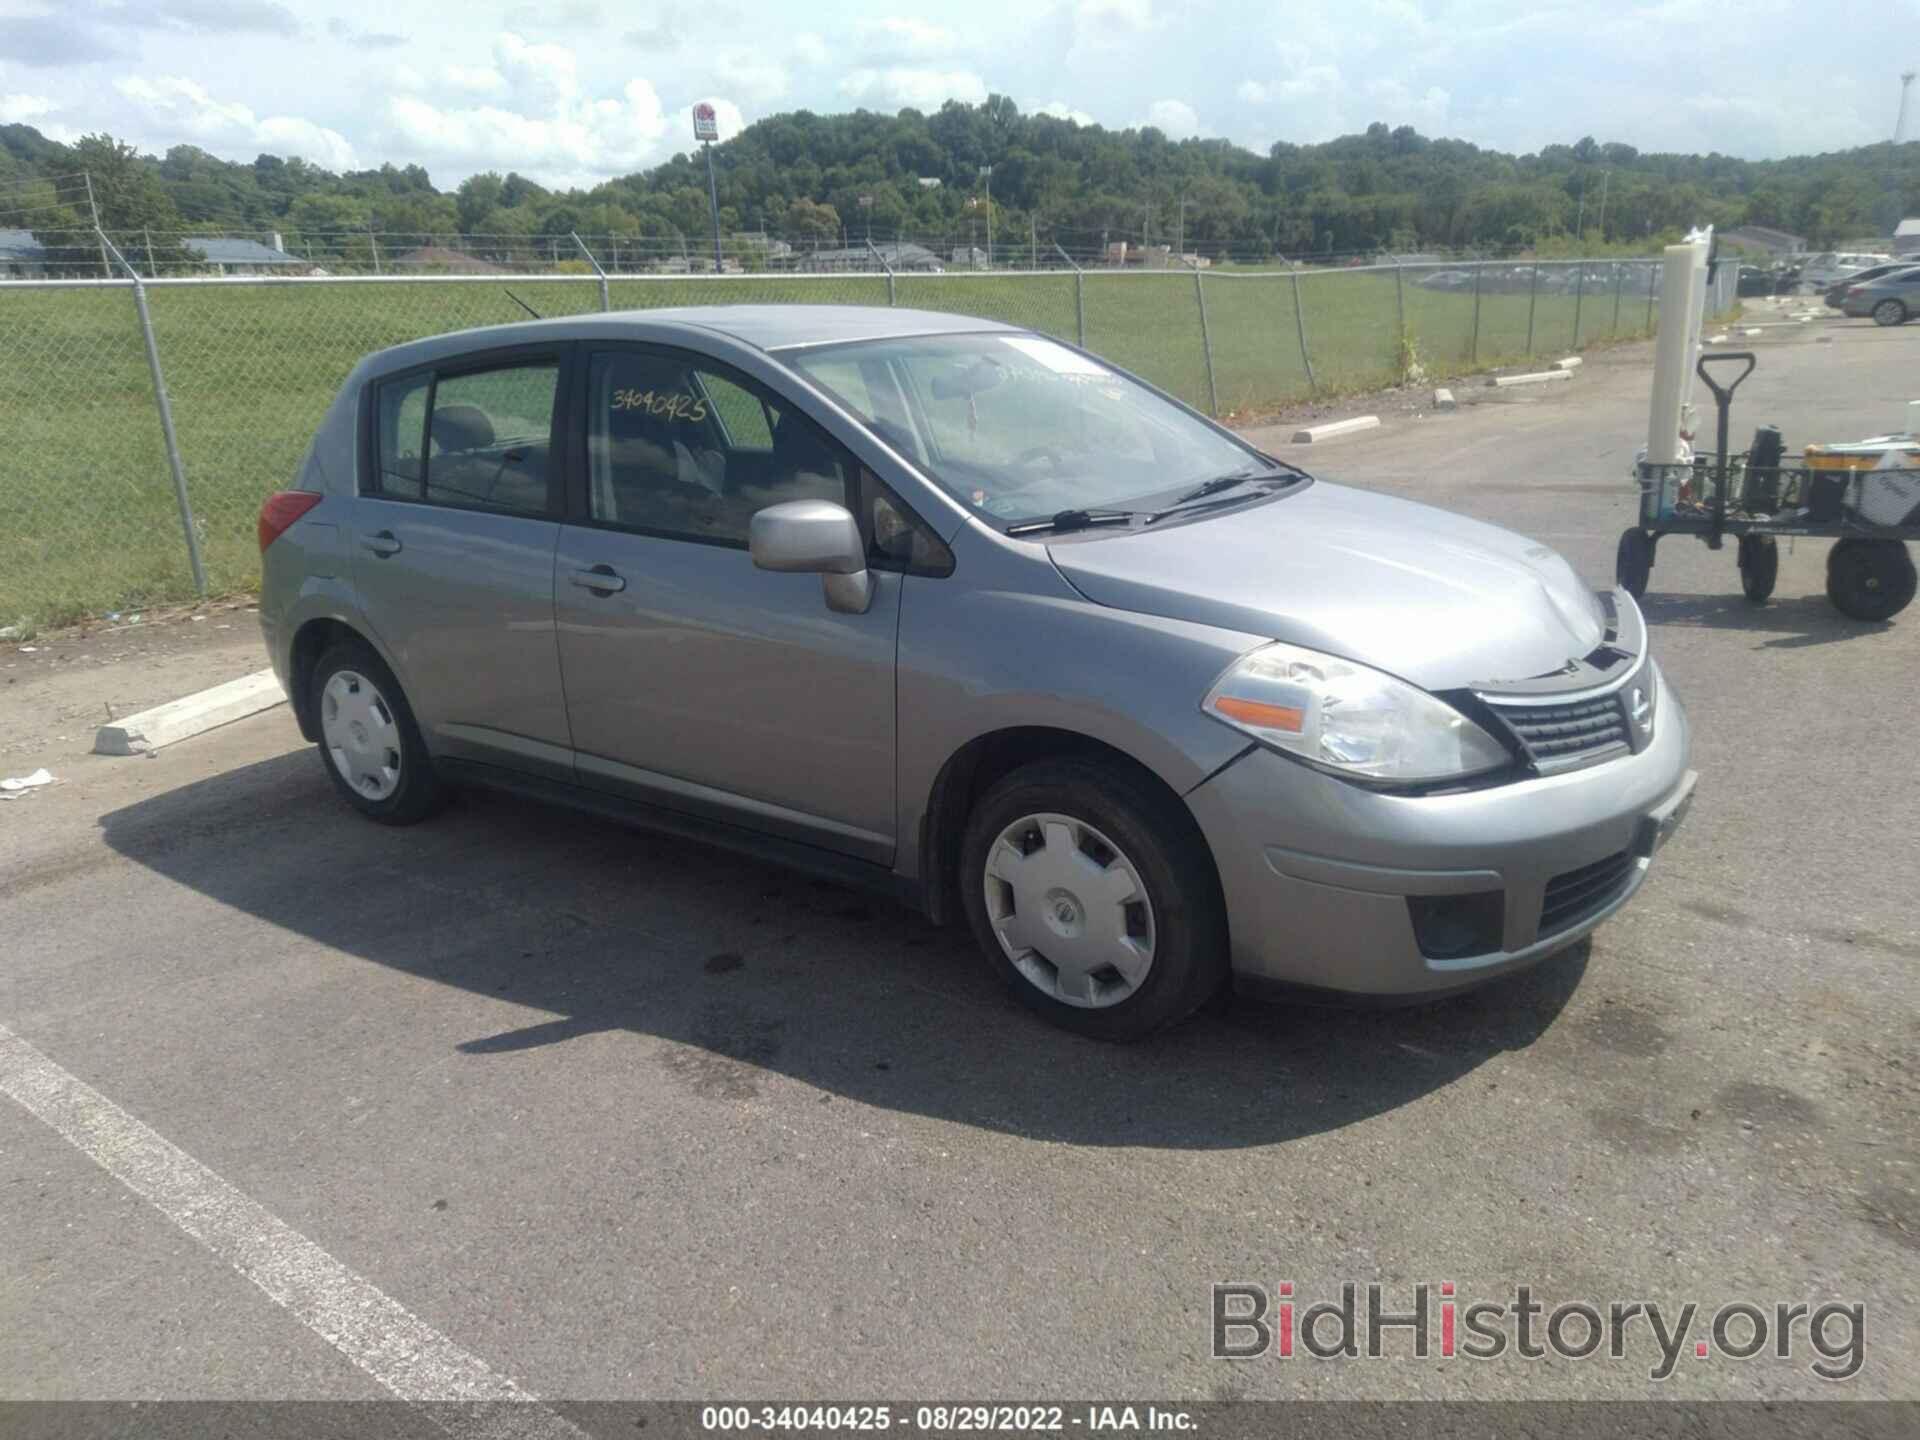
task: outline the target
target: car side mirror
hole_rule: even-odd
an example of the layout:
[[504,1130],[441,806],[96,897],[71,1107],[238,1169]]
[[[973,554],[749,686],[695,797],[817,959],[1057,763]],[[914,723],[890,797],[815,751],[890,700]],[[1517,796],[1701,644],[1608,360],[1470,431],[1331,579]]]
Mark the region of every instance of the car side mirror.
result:
[[755,567],[774,572],[821,574],[827,607],[841,613],[864,614],[872,604],[873,578],[866,564],[865,548],[856,520],[844,506],[825,500],[803,500],[780,503],[755,512],[750,521],[749,550]]

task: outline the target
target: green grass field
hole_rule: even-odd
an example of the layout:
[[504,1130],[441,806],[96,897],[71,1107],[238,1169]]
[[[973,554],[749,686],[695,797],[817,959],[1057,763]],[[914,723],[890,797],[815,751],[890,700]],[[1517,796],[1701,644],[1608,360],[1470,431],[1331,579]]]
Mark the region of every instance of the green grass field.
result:
[[[133,298],[127,289],[28,290],[0,285],[0,624],[46,625],[193,597],[190,573]],[[1532,309],[1532,354],[1556,356],[1597,340],[1644,333],[1650,318],[1642,279],[1583,295],[1575,335],[1575,296],[1559,292],[1482,294],[1468,292],[1432,290],[1390,272],[1204,275],[1206,337],[1192,273],[1087,273],[1083,279],[1086,345],[1203,409],[1210,408],[1205,339],[1210,339],[1219,413],[1251,415],[1320,393],[1355,391],[1396,382],[1410,353],[1434,379],[1524,357]],[[148,293],[210,584],[215,592],[247,589],[258,577],[254,524],[261,498],[289,482],[319,419],[353,364],[366,353],[420,336],[523,319],[507,289],[546,316],[598,310],[593,280],[158,286]],[[895,303],[1000,319],[1073,341],[1080,331],[1075,275],[899,275]],[[735,302],[888,303],[884,276],[614,279],[615,309]]]

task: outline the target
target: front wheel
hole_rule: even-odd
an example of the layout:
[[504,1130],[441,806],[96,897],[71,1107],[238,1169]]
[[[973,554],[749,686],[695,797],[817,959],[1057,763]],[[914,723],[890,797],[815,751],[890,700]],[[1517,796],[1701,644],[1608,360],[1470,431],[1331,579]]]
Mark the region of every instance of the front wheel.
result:
[[1878,326],[1891,327],[1903,324],[1908,318],[1908,312],[1902,301],[1895,299],[1887,299],[1876,304],[1872,312],[1872,316]]
[[1056,1025],[1100,1039],[1130,1041],[1185,1020],[1221,989],[1227,978],[1226,924],[1219,889],[1199,828],[1178,801],[1117,764],[1058,759],[1023,766],[991,787],[969,816],[960,859],[962,888],[971,927],[990,962],[1021,1001]]
[[1886,621],[1903,610],[1916,594],[1916,568],[1901,541],[1851,538],[1837,541],[1828,557],[1828,595],[1831,603],[1845,615],[1863,621]]
[[359,813],[384,824],[405,825],[424,819],[438,808],[444,795],[402,688],[380,657],[363,640],[343,640],[323,654],[312,675],[312,707],[322,735],[318,749],[336,788]]
[[1642,529],[1635,528],[1622,532],[1616,553],[1616,582],[1637,601],[1643,597],[1649,582],[1654,560],[1654,543]]
[[1747,534],[1739,537],[1738,562],[1744,594],[1754,605],[1764,603],[1774,591],[1779,564],[1777,542],[1772,535]]

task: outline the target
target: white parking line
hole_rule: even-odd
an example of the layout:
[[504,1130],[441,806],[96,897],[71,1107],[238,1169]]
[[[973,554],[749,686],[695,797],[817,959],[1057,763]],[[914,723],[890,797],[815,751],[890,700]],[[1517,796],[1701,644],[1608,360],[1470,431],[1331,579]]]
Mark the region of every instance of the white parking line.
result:
[[500,1375],[167,1140],[0,1024],[0,1092],[9,1096],[263,1291],[396,1397],[431,1408],[423,1413],[452,1433],[508,1437],[583,1437],[585,1433],[540,1403],[534,1395]]

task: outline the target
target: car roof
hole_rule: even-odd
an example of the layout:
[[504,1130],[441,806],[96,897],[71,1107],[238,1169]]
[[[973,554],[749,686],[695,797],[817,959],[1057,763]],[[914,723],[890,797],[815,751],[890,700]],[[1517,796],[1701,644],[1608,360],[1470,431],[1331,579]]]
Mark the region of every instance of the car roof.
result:
[[716,334],[768,352],[818,345],[896,337],[989,332],[1020,333],[1018,327],[969,316],[897,307],[791,303],[669,307],[558,317],[463,330],[417,340],[379,352],[380,371],[438,361],[477,350],[550,343],[558,339],[641,339],[670,344],[676,338],[694,342]]

